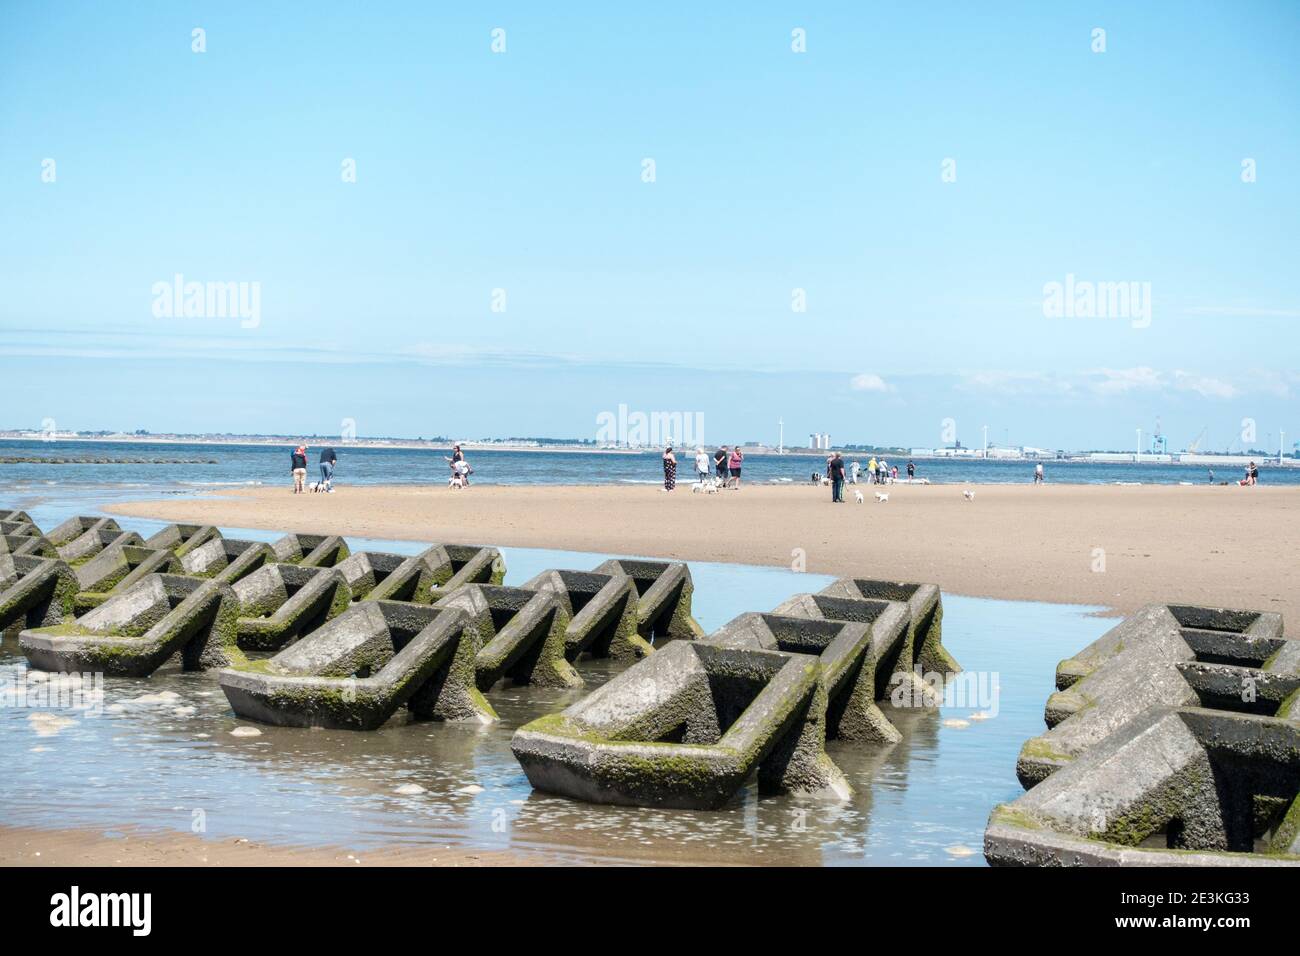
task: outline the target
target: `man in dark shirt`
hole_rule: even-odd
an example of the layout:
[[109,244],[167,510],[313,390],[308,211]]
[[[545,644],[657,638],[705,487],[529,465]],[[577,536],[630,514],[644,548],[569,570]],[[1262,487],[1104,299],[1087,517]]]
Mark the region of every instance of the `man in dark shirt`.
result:
[[715,467],[717,476],[725,487],[730,476],[729,465],[729,452],[727,446],[721,446],[714,454]]
[[828,466],[828,473],[832,483],[833,502],[843,503],[843,490],[845,478],[845,468],[841,455],[837,452],[832,457]]
[[321,480],[319,490],[332,493],[332,476],[337,460],[336,451],[331,447],[326,447],[321,452],[319,461],[321,474]]

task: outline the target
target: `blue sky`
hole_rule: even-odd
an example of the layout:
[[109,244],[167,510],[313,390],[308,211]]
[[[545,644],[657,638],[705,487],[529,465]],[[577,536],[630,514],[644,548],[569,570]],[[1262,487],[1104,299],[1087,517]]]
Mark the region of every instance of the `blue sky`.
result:
[[[788,440],[823,430],[839,441],[933,445],[951,417],[961,438],[1058,447],[1128,447],[1159,418],[1177,449],[1207,427],[1212,448],[1235,446],[1243,417],[1256,420],[1259,436],[1300,432],[1300,3],[770,4],[540,7],[535,4],[7,4],[0,7],[0,427],[34,426],[51,417],[62,427],[330,433],[352,417],[360,434],[594,437],[598,413],[618,408],[702,412],[710,441],[774,439],[782,416]],[[1045,317],[1045,283],[1077,281],[1150,283],[1151,320]],[[156,316],[154,285],[184,281],[257,283],[261,304],[255,328],[225,316]],[[793,29],[806,30],[806,53],[791,51]],[[206,53],[192,52],[193,28],[205,30]],[[505,53],[492,52],[493,29],[505,29]],[[1105,53],[1093,52],[1093,29],[1105,29]],[[505,290],[505,312],[491,310],[494,289]],[[794,289],[805,291],[807,311],[792,310]],[[343,182],[343,162],[355,160],[356,182]]]

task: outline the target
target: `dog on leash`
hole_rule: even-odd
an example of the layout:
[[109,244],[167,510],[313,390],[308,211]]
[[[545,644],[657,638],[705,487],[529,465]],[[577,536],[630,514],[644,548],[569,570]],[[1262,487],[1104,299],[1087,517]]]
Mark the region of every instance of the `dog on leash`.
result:
[[864,496],[861,491],[855,490],[856,503],[860,504],[864,503]]
[[454,489],[463,489],[464,485],[464,481],[463,476],[458,473],[452,475],[449,479],[448,487]]
[[975,497],[975,492],[969,489],[965,489],[963,493],[964,498],[969,501],[973,501]]
[[875,498],[878,503],[884,503],[888,502],[889,498],[889,494],[885,493],[877,492],[875,494]]

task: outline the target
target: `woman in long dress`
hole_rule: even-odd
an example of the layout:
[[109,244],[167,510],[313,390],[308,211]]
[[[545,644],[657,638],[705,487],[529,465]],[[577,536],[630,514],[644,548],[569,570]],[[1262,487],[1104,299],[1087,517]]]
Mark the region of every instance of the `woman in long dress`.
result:
[[673,451],[672,446],[668,446],[663,455],[664,483],[664,487],[666,491],[671,491],[675,489],[677,463]]

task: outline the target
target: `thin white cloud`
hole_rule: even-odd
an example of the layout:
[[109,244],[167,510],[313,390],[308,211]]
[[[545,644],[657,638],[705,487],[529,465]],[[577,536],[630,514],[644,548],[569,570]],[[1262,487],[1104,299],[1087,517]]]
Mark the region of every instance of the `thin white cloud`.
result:
[[884,381],[879,375],[872,373],[861,373],[851,378],[850,387],[855,391],[878,392],[887,392],[892,391],[893,387]]

